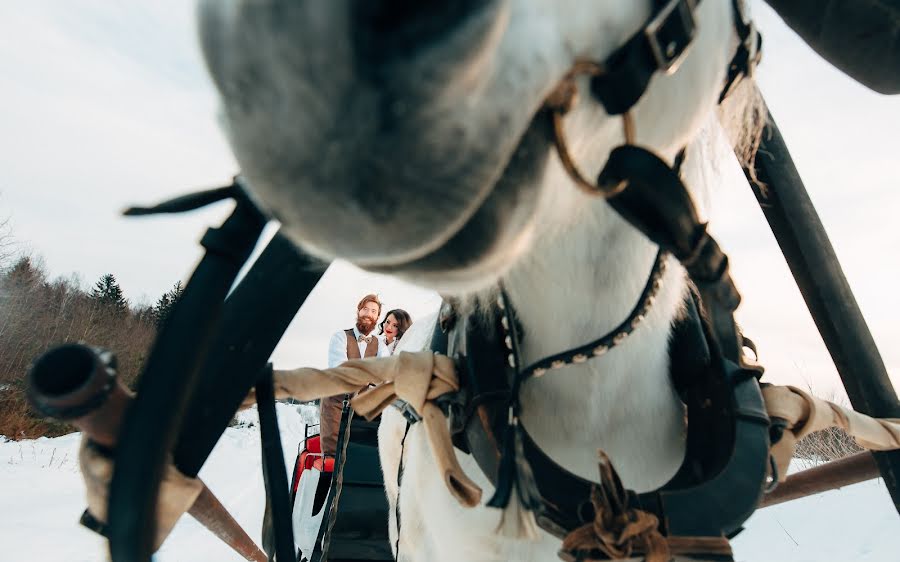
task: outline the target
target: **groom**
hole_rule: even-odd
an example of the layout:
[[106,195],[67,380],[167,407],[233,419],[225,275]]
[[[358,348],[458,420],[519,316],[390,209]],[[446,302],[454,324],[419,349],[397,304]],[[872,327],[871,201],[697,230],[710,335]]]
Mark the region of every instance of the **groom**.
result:
[[[348,360],[389,355],[386,346],[379,346],[379,340],[373,333],[377,321],[381,312],[381,304],[376,295],[370,294],[363,297],[357,307],[356,323],[353,328],[340,331],[333,335],[329,345],[328,368],[336,367]],[[331,456],[335,455],[342,408],[343,394],[322,399],[320,406],[320,436],[323,454]]]

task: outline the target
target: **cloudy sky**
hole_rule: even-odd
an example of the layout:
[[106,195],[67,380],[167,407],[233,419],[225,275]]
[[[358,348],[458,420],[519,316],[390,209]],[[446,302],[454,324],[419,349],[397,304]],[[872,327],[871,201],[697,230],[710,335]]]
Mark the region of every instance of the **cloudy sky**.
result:
[[[132,302],[149,302],[189,274],[200,253],[197,241],[204,229],[227,216],[227,203],[185,216],[123,219],[119,211],[130,204],[154,202],[189,190],[228,184],[237,167],[215,121],[216,101],[196,45],[191,3],[179,0],[114,3],[99,0],[0,2],[0,125],[0,218],[9,217],[18,243],[42,257],[50,275],[76,275],[87,285],[105,272],[114,272]],[[900,170],[898,166],[900,98],[886,98],[866,90],[819,59],[766,7],[755,2],[756,20],[765,37],[765,54],[758,80],[818,209],[895,383],[900,382],[900,343],[897,251],[900,247]],[[733,261],[733,276],[745,298],[738,317],[748,335],[757,341],[770,380],[809,386],[826,395],[839,385],[838,378],[761,214],[736,165],[716,196],[712,228]],[[344,263],[334,264],[296,318],[274,356],[277,366],[324,365],[329,334],[350,324],[358,296],[378,291],[388,307],[404,307],[416,318],[438,306],[438,296],[384,277],[366,274]]]

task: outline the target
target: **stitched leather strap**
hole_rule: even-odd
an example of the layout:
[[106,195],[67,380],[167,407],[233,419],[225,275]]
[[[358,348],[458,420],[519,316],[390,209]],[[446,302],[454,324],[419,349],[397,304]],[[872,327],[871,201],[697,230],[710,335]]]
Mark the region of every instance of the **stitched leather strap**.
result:
[[644,148],[633,145],[623,145],[612,151],[606,165],[599,175],[598,184],[627,182],[627,187],[606,201],[625,219],[663,249],[672,253],[685,267],[700,291],[701,299],[712,322],[716,338],[725,357],[733,362],[741,362],[741,340],[732,316],[740,301],[740,296],[729,274],[728,259],[700,221],[691,197],[676,171],[657,156]]
[[630,109],[642,96],[652,76],[658,71],[671,73],[675,71],[686,53],[696,32],[694,12],[698,0],[671,0],[656,3],[656,9],[646,24],[604,62],[604,72],[591,80],[592,91],[610,115],[621,115]]

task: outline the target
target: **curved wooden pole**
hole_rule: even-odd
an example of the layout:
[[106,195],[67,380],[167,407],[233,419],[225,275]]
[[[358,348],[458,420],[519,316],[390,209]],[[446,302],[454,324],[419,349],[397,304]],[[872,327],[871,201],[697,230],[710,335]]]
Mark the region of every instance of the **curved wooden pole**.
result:
[[869,480],[880,476],[879,469],[871,452],[863,452],[790,475],[786,480],[771,492],[764,496],[758,507],[762,508]]

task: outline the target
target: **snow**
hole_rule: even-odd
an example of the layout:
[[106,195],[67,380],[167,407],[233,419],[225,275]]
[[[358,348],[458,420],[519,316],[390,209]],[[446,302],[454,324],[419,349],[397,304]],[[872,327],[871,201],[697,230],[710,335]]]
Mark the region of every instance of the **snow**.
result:
[[[0,526],[0,561],[97,562],[108,559],[106,541],[77,523],[86,505],[77,456],[81,435],[77,433],[51,439],[0,443],[0,513],[4,514]],[[265,499],[264,487],[260,461],[260,443],[258,421],[255,408],[239,414],[239,426],[227,428],[200,473],[200,477],[256,542],[261,545],[261,528]],[[236,561],[244,560],[190,517],[181,519],[154,559],[159,562]],[[277,409],[286,463],[290,472],[306,424],[317,421],[317,409],[309,406],[291,406],[279,403]]]
[[879,478],[840,489],[784,503],[757,511],[745,524],[745,530],[732,541],[736,562],[821,562],[825,561],[846,562],[900,562],[900,521],[883,480]]
[[[0,443],[0,513],[4,513],[0,531],[0,559],[5,561],[92,562],[107,560],[106,541],[76,523],[84,508],[83,489],[77,463],[78,433],[51,439]],[[898,517],[883,482],[879,479],[760,510],[746,524],[746,530],[732,542],[737,562],[895,562],[900,560],[900,534],[897,529]],[[227,429],[199,475],[259,545],[264,501],[258,425],[255,409],[241,413],[238,426]],[[190,517],[183,517],[154,559],[161,562],[215,561],[220,562],[243,560]],[[289,471],[307,423],[314,423],[318,415],[313,407],[278,404],[278,414],[286,463]]]

